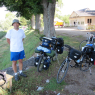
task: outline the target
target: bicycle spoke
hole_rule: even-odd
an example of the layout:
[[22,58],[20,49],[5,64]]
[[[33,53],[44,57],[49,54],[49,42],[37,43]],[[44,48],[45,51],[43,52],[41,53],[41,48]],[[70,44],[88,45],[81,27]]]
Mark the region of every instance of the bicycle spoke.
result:
[[64,79],[67,73],[68,67],[69,65],[70,64],[65,61],[64,60],[60,67],[57,75],[57,83],[61,83]]

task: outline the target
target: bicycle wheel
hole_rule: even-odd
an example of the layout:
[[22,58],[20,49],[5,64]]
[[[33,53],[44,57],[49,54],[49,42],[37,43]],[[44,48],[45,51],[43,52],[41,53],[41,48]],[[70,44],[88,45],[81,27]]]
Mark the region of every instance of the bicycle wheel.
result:
[[87,44],[88,40],[84,40],[80,43],[79,48],[80,52],[82,50],[82,46],[83,47]]
[[64,79],[67,73],[69,65],[69,61],[67,64],[66,60],[64,60],[61,65],[58,71],[57,78],[57,83],[61,83]]
[[38,63],[37,70],[39,72],[41,72],[43,70],[43,66],[44,60],[43,59],[43,55],[41,55]]
[[82,61],[80,63],[80,70],[84,71],[88,71],[90,69],[88,68],[92,66],[90,62],[90,59],[85,57],[84,57]]

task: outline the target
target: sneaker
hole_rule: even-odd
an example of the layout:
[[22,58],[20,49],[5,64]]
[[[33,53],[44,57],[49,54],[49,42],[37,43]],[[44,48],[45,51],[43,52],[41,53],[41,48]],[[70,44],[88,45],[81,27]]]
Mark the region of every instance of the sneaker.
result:
[[17,75],[15,75],[15,81],[18,81],[19,80],[19,76]]
[[22,72],[23,73],[18,74],[21,76],[26,77],[28,76]]

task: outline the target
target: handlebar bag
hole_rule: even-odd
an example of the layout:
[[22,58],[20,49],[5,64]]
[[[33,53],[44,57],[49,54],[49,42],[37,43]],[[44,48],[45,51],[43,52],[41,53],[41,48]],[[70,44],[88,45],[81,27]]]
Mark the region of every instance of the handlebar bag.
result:
[[95,49],[91,46],[85,46],[83,50],[83,53],[85,53],[89,55],[91,55],[94,50]]
[[70,49],[69,54],[68,58],[69,57],[74,60],[78,60],[81,56],[81,52],[77,50],[72,48],[73,49]]
[[43,37],[42,42],[42,46],[47,47],[49,48],[52,40],[51,38]]

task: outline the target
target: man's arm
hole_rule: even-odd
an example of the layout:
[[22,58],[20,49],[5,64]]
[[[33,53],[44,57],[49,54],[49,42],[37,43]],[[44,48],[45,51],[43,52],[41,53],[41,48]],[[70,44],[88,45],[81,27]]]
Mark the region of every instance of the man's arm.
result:
[[10,39],[7,38],[7,42],[10,46]]
[[21,40],[24,41],[24,38]]

